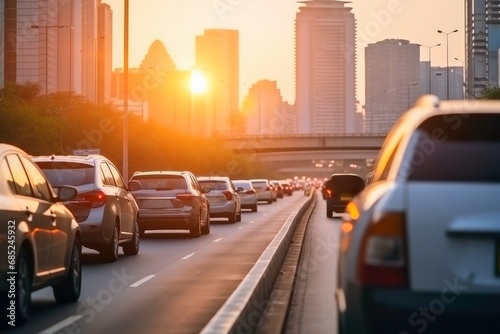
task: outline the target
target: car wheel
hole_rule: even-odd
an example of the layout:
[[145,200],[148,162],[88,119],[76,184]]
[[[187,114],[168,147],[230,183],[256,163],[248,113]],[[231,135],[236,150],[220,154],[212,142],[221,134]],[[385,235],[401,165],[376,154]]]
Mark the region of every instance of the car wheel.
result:
[[326,210],[326,214],[327,218],[332,218],[333,216],[333,211],[330,206],[327,205]]
[[134,227],[133,236],[130,242],[125,243],[122,248],[125,255],[137,255],[139,251],[140,235],[138,226],[137,221],[134,223]]
[[267,202],[268,204],[272,204],[273,201],[272,200],[268,200]]
[[117,226],[115,224],[112,236],[109,244],[105,246],[106,247],[102,250],[101,250],[100,254],[103,259],[108,262],[115,262],[118,258],[119,247],[118,230]]
[[194,238],[196,237],[200,237],[201,233],[201,213],[198,217],[197,222],[195,225],[190,228],[190,236]]
[[140,238],[143,238],[145,235],[146,229],[142,228],[144,227],[139,227],[139,234]]
[[16,308],[15,312],[16,319],[16,323],[20,324],[24,324],[27,320],[29,316],[30,312],[31,305],[32,271],[32,267],[30,258],[24,246],[20,251],[17,266],[16,285],[15,304]]
[[62,303],[68,303],[75,302],[79,299],[81,291],[81,280],[82,276],[81,263],[81,246],[79,240],[76,238],[73,244],[71,258],[67,275],[61,283],[53,286],[53,290],[54,296],[57,302]]
[[257,204],[254,204],[251,209],[252,212],[257,212],[257,206],[258,208]]
[[205,226],[201,226],[201,233],[206,235],[210,233],[210,218],[208,214],[207,215],[206,224]]
[[228,216],[228,222],[231,224],[233,224],[237,222],[237,217],[236,210],[235,212],[229,213]]
[[241,210],[236,216],[236,221],[239,222],[240,222],[242,218],[241,214]]

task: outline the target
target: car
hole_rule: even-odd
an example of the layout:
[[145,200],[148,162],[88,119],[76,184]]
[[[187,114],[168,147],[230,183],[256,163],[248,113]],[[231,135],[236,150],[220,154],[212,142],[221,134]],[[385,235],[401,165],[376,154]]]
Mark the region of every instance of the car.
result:
[[283,189],[283,194],[286,195],[290,196],[293,195],[293,188],[290,183],[286,180],[281,180],[279,181]]
[[311,194],[314,190],[313,185],[309,182],[304,182],[303,186],[302,186],[304,193],[305,196],[310,196]]
[[465,101],[440,101],[436,96],[424,96],[419,99],[415,106],[401,116],[384,141],[375,166],[373,181],[347,205],[348,215],[342,223],[336,295],[339,314],[339,333],[500,333],[498,318],[500,311],[500,208],[498,201],[500,197],[500,103],[496,101],[477,100]]
[[57,188],[63,185],[75,186],[80,193],[74,200],[64,202],[75,217],[81,229],[81,239],[83,246],[98,251],[103,261],[114,262],[118,259],[120,245],[125,255],[135,255],[139,253],[140,239],[138,225],[138,217],[139,209],[130,191],[140,187],[138,182],[125,183],[118,169],[109,159],[102,155],[97,154],[93,155],[67,155],[33,156],[33,160],[45,174],[53,187]]
[[229,177],[223,176],[198,176],[197,179],[202,186],[207,186],[211,188],[211,191],[206,195],[210,205],[210,218],[227,218],[229,223],[235,223],[241,221],[241,199],[237,191],[243,191],[243,188],[237,189]]
[[146,231],[151,230],[188,230],[191,237],[199,237],[203,234],[210,234],[210,212],[211,208],[208,200],[206,196],[212,189],[207,186],[202,186],[192,172],[188,171],[171,171],[159,170],[157,171],[141,171],[135,172],[131,178],[131,181],[135,181],[140,183],[140,189],[131,191],[138,204],[139,208],[139,232],[141,236],[145,235]]
[[252,212],[258,212],[258,204],[257,193],[252,184],[250,180],[233,180],[233,183],[237,189],[242,188],[238,193],[241,199],[241,209],[251,209]]
[[344,213],[348,202],[355,196],[363,190],[365,186],[365,180],[359,175],[351,173],[334,173],[329,180],[324,183],[323,190],[326,202],[326,215],[328,218],[332,218],[334,213]]
[[284,194],[284,189],[280,181],[278,180],[270,180],[270,183],[274,186],[275,190],[276,188],[277,198],[283,198]]
[[0,222],[0,247],[2,255],[0,259],[0,298],[3,311],[2,316],[6,312],[7,322],[12,325],[20,325],[26,322],[30,314],[31,292],[51,285],[56,301],[62,303],[76,302],[80,297],[82,276],[81,263],[81,233],[80,228],[73,215],[63,203],[76,197],[79,190],[70,186],[62,186],[55,190],[42,172],[26,152],[17,147],[1,143],[0,148]]
[[273,203],[275,200],[277,196],[273,186],[270,183],[268,179],[250,179],[252,186],[256,189],[257,197],[258,201],[265,201],[269,204]]

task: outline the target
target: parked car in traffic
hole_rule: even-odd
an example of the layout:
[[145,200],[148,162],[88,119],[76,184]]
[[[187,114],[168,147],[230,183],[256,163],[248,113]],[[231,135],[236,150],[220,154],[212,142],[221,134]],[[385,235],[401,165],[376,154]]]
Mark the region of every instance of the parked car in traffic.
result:
[[0,258],[0,289],[3,320],[18,325],[25,323],[30,315],[31,292],[52,285],[55,301],[64,303],[76,302],[80,297],[82,276],[81,265],[81,231],[72,213],[64,206],[63,201],[73,200],[78,194],[76,187],[62,186],[55,190],[41,171],[32,161],[26,152],[12,145],[0,144],[0,247],[2,256]]
[[211,191],[206,195],[210,205],[210,218],[227,218],[229,223],[233,223],[241,221],[241,200],[238,192],[243,190],[243,188],[237,189],[229,177],[223,176],[198,176],[197,179],[201,185],[210,187]]
[[347,173],[334,173],[329,180],[324,183],[322,190],[324,194],[326,202],[326,215],[328,218],[332,218],[334,213],[344,213],[348,202],[350,202],[353,198],[355,196],[363,190],[365,186],[365,180],[357,174]]
[[276,192],[273,187],[270,183],[268,179],[250,179],[252,186],[256,189],[258,202],[259,201],[265,201],[269,204],[273,203],[276,200],[277,196]]
[[117,260],[120,245],[125,255],[138,255],[140,242],[138,224],[138,207],[130,191],[139,188],[139,182],[125,183],[120,173],[114,164],[104,156],[98,155],[77,156],[73,155],[53,155],[51,156],[36,156],[32,158],[49,180],[53,187],[58,188],[64,185],[70,185],[78,188],[79,196],[64,203],[75,217],[81,229],[81,239],[83,246],[98,251],[104,261],[113,262]]
[[286,195],[290,196],[294,194],[293,193],[294,190],[292,186],[289,181],[285,180],[280,180],[281,187],[283,188],[283,194]]
[[347,205],[348,215],[341,228],[337,297],[341,333],[500,333],[498,318],[500,311],[500,165],[500,103],[496,101],[440,101],[435,96],[425,96],[420,99],[415,106],[401,117],[386,137],[376,163],[373,181]]
[[140,183],[140,189],[131,191],[138,204],[139,208],[139,232],[142,237],[147,230],[188,230],[192,237],[198,237],[202,234],[210,234],[210,206],[206,194],[211,191],[210,187],[201,185],[193,174],[188,171],[140,171],[134,173],[130,180]]
[[238,192],[241,200],[241,209],[251,209],[252,212],[257,212],[258,208],[258,203],[257,194],[250,180],[233,180],[233,184],[238,190],[239,188],[243,189]]

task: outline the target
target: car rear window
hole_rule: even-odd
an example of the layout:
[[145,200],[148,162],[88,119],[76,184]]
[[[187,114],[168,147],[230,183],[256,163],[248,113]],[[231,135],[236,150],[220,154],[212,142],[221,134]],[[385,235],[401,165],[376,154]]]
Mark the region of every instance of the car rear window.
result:
[[243,182],[233,181],[233,185],[234,183],[235,187],[239,188],[240,187],[244,189],[248,189],[251,188],[251,184],[247,182]]
[[416,133],[417,145],[414,153],[410,161],[405,161],[408,165],[408,179],[412,181],[475,182],[500,183],[500,115],[494,114],[475,114],[469,115],[436,116],[423,123]]
[[166,190],[187,189],[186,181],[183,176],[171,175],[135,175],[130,179],[137,181],[141,184],[141,190]]
[[354,175],[334,175],[331,179],[327,184],[327,186],[335,190],[335,193],[343,193],[347,194],[356,195],[364,189],[365,185],[365,181],[361,177]]
[[212,190],[228,190],[228,186],[226,182],[225,181],[211,180],[199,180],[199,183],[203,186],[210,186]]
[[50,161],[40,161],[36,163],[44,173],[53,187],[59,187],[62,185],[80,186],[94,183],[94,166],[72,162]]
[[267,188],[267,186],[268,186],[266,182],[254,181],[252,181],[252,184],[254,188],[260,188],[258,189]]

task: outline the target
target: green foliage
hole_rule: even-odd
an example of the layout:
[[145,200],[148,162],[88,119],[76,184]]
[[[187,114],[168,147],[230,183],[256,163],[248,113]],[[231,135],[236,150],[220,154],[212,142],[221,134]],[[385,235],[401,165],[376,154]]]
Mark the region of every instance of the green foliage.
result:
[[487,86],[479,97],[479,99],[488,99],[499,100],[500,98],[500,87],[496,86]]
[[[0,92],[0,142],[12,144],[21,148],[31,155],[71,154],[76,149],[99,148],[102,154],[110,159],[121,169],[123,162],[123,113],[108,105],[98,106],[73,93],[58,93],[40,96],[38,87],[32,84],[22,85],[7,84]],[[133,116],[128,117],[128,149],[129,173],[139,170],[188,170],[197,175],[225,175],[235,178],[264,177],[267,173],[266,169],[252,157],[237,155],[223,148],[225,144],[216,138],[210,139],[186,134],[173,128],[165,127],[151,121],[145,122]]]

